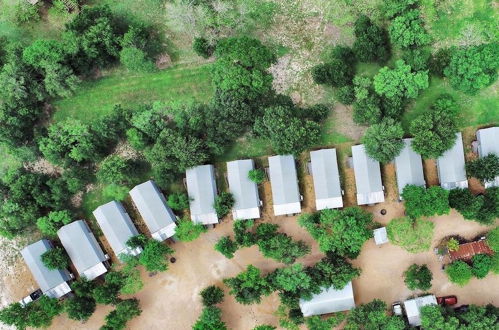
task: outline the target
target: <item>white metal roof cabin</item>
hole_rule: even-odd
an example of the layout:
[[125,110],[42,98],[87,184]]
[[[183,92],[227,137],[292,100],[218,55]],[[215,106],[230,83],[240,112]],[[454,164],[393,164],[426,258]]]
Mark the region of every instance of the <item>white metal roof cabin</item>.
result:
[[354,296],[352,282],[350,281],[343,289],[337,290],[332,287],[328,288],[323,288],[319,294],[314,294],[310,300],[300,299],[299,304],[302,314],[306,317],[344,311],[353,309],[355,306]]
[[441,187],[447,190],[450,190],[456,188],[468,188],[468,183],[465,170],[465,161],[462,137],[461,133],[459,131],[456,135],[456,140],[452,148],[446,151],[442,156],[437,159],[437,169]]
[[235,202],[232,213],[234,219],[256,219],[260,217],[260,202],[257,184],[249,179],[248,175],[249,171],[254,169],[254,163],[252,159],[247,159],[245,160],[239,160],[227,162],[227,176],[230,192],[234,196]]
[[[499,158],[499,127],[492,127],[478,130],[476,134],[477,135],[478,149],[478,153],[480,158],[484,157],[490,154],[496,154]],[[499,187],[499,175],[493,181],[485,182],[484,184],[485,188],[494,187]]]
[[365,151],[364,145],[356,145],[352,147],[352,155],[355,178],[357,194],[357,204],[359,205],[372,204],[384,202],[384,191],[382,183],[380,166],[379,162],[369,157]]
[[191,217],[192,221],[206,225],[209,225],[218,223],[218,217],[214,205],[215,199],[217,195],[217,191],[215,177],[215,171],[213,165],[203,165],[192,168],[186,170],[186,181],[189,200]]
[[92,280],[107,272],[107,268],[105,264],[108,259],[108,256],[104,254],[95,237],[86,223],[82,220],[78,220],[62,227],[57,232],[58,236],[67,253],[80,276],[84,276],[87,280]]
[[421,313],[420,311],[421,307],[429,305],[437,305],[436,297],[433,295],[429,295],[420,297],[404,301],[404,307],[408,321],[410,325],[415,327],[421,325]]
[[268,158],[269,166],[269,173],[272,190],[273,204],[274,214],[277,216],[295,214],[301,212],[301,197],[299,193],[298,181],[296,167],[294,159],[292,155],[279,155],[277,156],[272,156]]
[[176,217],[173,212],[168,206],[165,198],[153,180],[150,180],[134,187],[130,192],[132,200],[149,230],[153,238],[158,241],[163,241],[171,237],[175,234],[176,226]]
[[139,234],[131,219],[121,203],[116,201],[111,201],[109,203],[99,206],[93,213],[98,223],[115,254],[121,261],[121,255],[127,255],[136,256],[142,252],[142,248],[138,247],[133,249],[127,246],[126,243],[130,238]]
[[62,270],[63,269],[52,270],[47,268],[41,259],[41,255],[50,250],[53,249],[51,242],[45,239],[43,239],[27,246],[21,250],[21,254],[25,262],[39,286],[43,294],[51,298],[60,298],[72,291],[68,283],[71,278],[70,274],[66,269]]
[[411,144],[412,139],[408,138],[403,139],[404,147],[399,155],[395,159],[396,176],[399,194],[399,198],[402,199],[402,192],[406,185],[413,185],[425,187],[426,183],[424,177],[422,161],[421,155],[417,153],[412,149]]
[[343,203],[341,186],[337,160],[336,149],[323,149],[310,152],[311,162],[311,168],[314,185],[315,196],[316,200],[316,209],[319,210],[337,208],[343,207]]

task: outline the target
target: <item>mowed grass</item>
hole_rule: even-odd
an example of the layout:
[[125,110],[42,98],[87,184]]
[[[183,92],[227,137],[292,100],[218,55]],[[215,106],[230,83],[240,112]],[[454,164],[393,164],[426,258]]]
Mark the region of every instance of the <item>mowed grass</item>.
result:
[[201,66],[181,65],[157,72],[137,74],[138,73],[118,72],[114,73],[110,76],[95,80],[83,82],[73,96],[54,102],[55,112],[52,120],[57,122],[68,118],[77,119],[86,122],[96,119],[110,112],[116,104],[121,104],[127,107],[158,101],[165,102],[175,101],[180,103],[194,100],[201,101],[206,101],[212,96],[213,92],[210,75],[210,64],[200,65]]
[[429,88],[425,90],[409,108],[404,115],[402,122],[404,127],[407,131],[410,125],[411,121],[419,115],[429,110],[431,106],[438,97],[443,94],[449,94],[456,100],[459,106],[459,114],[458,121],[460,128],[474,126],[472,127],[487,125],[499,125],[499,97],[498,92],[499,86],[499,82],[481,91],[476,95],[471,96],[455,90],[450,86],[446,80],[432,77]]

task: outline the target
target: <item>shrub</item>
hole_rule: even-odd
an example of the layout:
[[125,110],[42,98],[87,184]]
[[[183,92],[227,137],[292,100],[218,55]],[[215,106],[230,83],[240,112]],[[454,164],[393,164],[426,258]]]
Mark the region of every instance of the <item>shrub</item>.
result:
[[419,1],[417,0],[386,0],[388,1],[384,1],[382,6],[382,10],[386,18],[390,19],[403,13],[409,9],[415,4]]
[[473,275],[472,268],[468,264],[460,260],[458,260],[453,262],[445,267],[445,271],[450,281],[460,286],[466,285],[471,279]]
[[404,273],[404,277],[405,277],[404,281],[407,287],[411,290],[421,290],[425,291],[431,289],[432,273],[426,265],[422,265],[412,264]]
[[484,202],[484,196],[477,196],[473,195],[469,189],[455,188],[457,189],[452,189],[449,193],[449,203],[450,207],[455,208],[466,219],[472,220],[477,218],[480,211],[483,206]]
[[450,64],[451,53],[450,49],[448,49],[442,48],[437,51],[431,58],[429,62],[429,67],[430,73],[439,77],[443,78],[444,76],[444,71],[447,66],[448,68],[449,62]]
[[237,250],[238,248],[237,244],[233,241],[231,239],[229,236],[224,236],[218,240],[214,247],[216,251],[217,251],[224,255],[225,257],[230,259],[233,258],[234,254]]
[[355,99],[355,93],[354,89],[352,85],[347,85],[337,89],[336,96],[337,100],[341,103],[346,105],[350,105],[354,103]]
[[238,246],[249,247],[255,245],[258,239],[256,235],[249,230],[254,226],[254,220],[236,220],[233,224],[233,229],[235,236],[235,240]]
[[87,321],[94,312],[96,308],[96,301],[92,298],[84,297],[80,297],[76,296],[65,301],[65,310],[69,318],[74,320],[81,321]]
[[272,291],[272,289],[265,277],[261,276],[261,271],[257,268],[251,265],[249,265],[245,271],[238,274],[236,277],[222,280],[230,289],[230,294],[234,295],[237,302],[243,304],[261,303],[261,295],[269,295]]
[[376,62],[383,63],[387,61],[390,56],[389,42],[387,32],[382,28],[372,23],[372,22],[366,15],[361,15],[355,22],[354,32],[356,39],[353,46],[353,51],[357,59],[362,62]]
[[125,47],[119,52],[120,61],[127,69],[133,72],[153,72],[156,68],[154,63],[149,59],[147,57],[146,53],[142,50],[138,48],[134,47]]
[[248,172],[248,178],[252,181],[258,184],[260,184],[264,181],[266,176],[264,171],[260,169],[253,169]]
[[480,279],[486,277],[490,270],[492,266],[492,259],[489,255],[485,254],[477,254],[472,257],[472,271],[475,277],[479,278]]
[[499,253],[499,226],[497,227],[496,227],[487,234],[487,243],[492,250],[497,253]]
[[337,59],[334,59],[330,61],[313,67],[312,72],[312,76],[314,80],[317,84],[322,84],[334,87],[341,87],[347,85],[349,85],[352,81],[354,74],[353,68],[347,66],[341,61]]
[[57,236],[57,230],[64,225],[68,224],[72,222],[71,214],[68,210],[61,211],[52,211],[46,216],[37,219],[37,227],[43,234],[54,237]]
[[39,6],[30,4],[26,1],[20,1],[15,5],[14,12],[14,19],[15,23],[19,24],[23,24],[40,20]]
[[424,23],[420,17],[420,11],[415,9],[406,12],[401,15],[394,18],[391,23],[389,29],[389,33],[392,43],[402,48],[419,47],[429,44],[432,39],[424,27]]
[[204,308],[200,317],[193,326],[192,330],[204,330],[211,329],[216,330],[227,330],[225,323],[221,319],[221,311],[218,307],[210,306]]
[[497,177],[499,176],[499,157],[492,153],[484,157],[476,159],[470,162],[466,163],[466,170],[468,175],[476,178],[483,182],[493,181]]
[[122,330],[126,328],[126,323],[135,317],[140,315],[142,311],[139,305],[139,301],[134,298],[130,299],[127,299],[120,302],[116,305],[116,309],[110,312],[105,318],[106,323],[100,330]]
[[212,285],[207,287],[200,292],[200,294],[202,298],[202,302],[205,307],[215,305],[222,302],[224,297],[224,295],[223,290],[216,286]]
[[184,193],[173,193],[168,196],[168,198],[167,203],[170,208],[177,211],[182,211],[189,208],[189,197]]
[[416,72],[419,71],[423,71],[428,70],[429,62],[430,62],[431,54],[429,50],[425,48],[419,48],[415,49],[409,49],[404,52],[402,56],[402,60],[404,60],[406,64],[410,66],[412,70]]
[[179,240],[184,242],[188,242],[192,241],[196,239],[203,233],[207,231],[207,229],[204,225],[200,223],[196,223],[187,219],[181,219],[178,223],[175,229],[175,237]]
[[413,218],[418,218],[424,216],[430,217],[431,216],[448,214],[450,210],[449,203],[449,192],[446,190],[438,186],[433,186],[426,189],[423,187],[412,185],[408,185],[403,188],[402,197],[405,203],[406,214]]
[[449,239],[446,245],[448,250],[451,251],[457,251],[459,248],[459,242],[454,238],[450,238],[452,239]]
[[374,78],[374,88],[377,93],[390,99],[395,98],[416,98],[421,90],[428,88],[429,82],[428,73],[424,71],[417,72],[413,72],[411,66],[406,64],[403,60],[400,60],[395,63],[395,68],[391,69],[387,67],[383,67],[376,75]]
[[412,253],[418,253],[430,249],[433,236],[434,225],[431,221],[420,219],[414,220],[408,217],[392,219],[387,226],[387,231],[388,237],[391,243],[399,246]]
[[193,45],[193,49],[194,51],[197,55],[207,59],[208,58],[212,56],[214,51],[215,47],[211,45],[210,44],[207,39],[200,37],[196,37],[194,40]]
[[[282,233],[274,233],[265,239],[259,238],[257,244],[262,255],[266,257],[271,258],[283,263],[288,264],[294,263],[296,259],[302,257],[310,252],[310,248],[304,241],[295,241],[287,235]],[[262,224],[256,229],[258,234],[258,229],[265,225],[270,225],[268,224]]]
[[404,146],[402,139],[404,134],[404,131],[401,124],[390,118],[387,118],[382,120],[379,124],[374,124],[367,129],[362,139],[366,152],[371,158],[383,163],[387,163],[391,161],[400,154]]
[[134,176],[134,167],[132,161],[117,155],[111,155],[105,159],[100,163],[99,168],[97,172],[97,177],[100,182],[107,184],[125,184],[130,183],[130,178]]
[[222,192],[217,196],[213,205],[216,211],[218,217],[221,218],[225,217],[231,210],[235,202],[235,200],[232,194],[228,192]]
[[68,268],[70,263],[69,258],[66,253],[65,250],[59,247],[54,248],[47,251],[41,255],[41,259],[44,264],[47,268],[52,270],[59,269],[63,270]]

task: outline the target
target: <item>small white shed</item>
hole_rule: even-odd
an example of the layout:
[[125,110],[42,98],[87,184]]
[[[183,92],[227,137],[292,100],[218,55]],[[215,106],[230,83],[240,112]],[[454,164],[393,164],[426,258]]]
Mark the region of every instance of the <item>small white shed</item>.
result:
[[375,229],[373,232],[375,243],[377,245],[381,245],[389,242],[387,235],[387,232],[386,227],[380,227],[382,228]]

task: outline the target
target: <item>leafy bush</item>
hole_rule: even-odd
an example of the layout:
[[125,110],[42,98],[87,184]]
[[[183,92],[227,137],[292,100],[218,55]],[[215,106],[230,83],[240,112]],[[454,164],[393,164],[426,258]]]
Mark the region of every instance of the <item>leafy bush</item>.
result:
[[403,190],[402,197],[404,199],[405,203],[406,214],[410,217],[417,218],[424,216],[428,217],[432,216],[448,214],[450,210],[449,203],[449,192],[439,186],[433,186],[428,188],[412,185],[406,185]]
[[222,192],[217,196],[213,205],[216,211],[218,217],[221,218],[225,217],[231,210],[235,202],[235,200],[232,194],[228,192]]
[[166,257],[174,252],[173,249],[161,242],[148,238],[143,235],[137,235],[132,237],[128,240],[126,244],[131,248],[142,247],[143,249],[142,253],[138,257],[138,262],[145,267],[147,271],[151,272],[158,271],[163,271],[167,270],[168,266]]
[[69,318],[74,320],[81,321],[85,321],[89,319],[95,311],[96,307],[96,303],[93,298],[76,296],[65,301],[64,308]]
[[406,325],[403,319],[398,316],[389,316],[387,313],[387,308],[386,303],[378,299],[376,299],[368,303],[360,305],[351,310],[347,317],[347,322],[346,329],[379,329],[402,330],[406,328]]
[[387,163],[391,161],[400,154],[404,146],[402,139],[404,134],[404,131],[401,124],[390,118],[387,118],[382,120],[379,124],[374,124],[367,129],[362,139],[366,152],[371,158],[383,163]]
[[251,265],[249,265],[245,271],[240,273],[235,278],[228,278],[223,280],[224,284],[230,288],[230,294],[234,295],[236,300],[237,301],[242,304],[260,303],[262,294],[266,296],[272,292],[272,288],[265,278],[261,275],[261,271],[257,268]]
[[219,330],[227,330],[225,323],[221,319],[221,311],[218,307],[210,306],[204,308],[200,317],[193,326],[192,330],[204,330],[208,329]]
[[457,189],[452,189],[449,193],[449,203],[450,207],[455,208],[458,212],[462,214],[465,219],[473,220],[477,218],[480,211],[483,206],[484,202],[484,196],[477,196],[473,195],[469,189],[455,188]]
[[142,311],[139,305],[139,301],[134,298],[121,301],[116,305],[116,309],[110,312],[105,318],[105,325],[100,330],[122,330],[126,328],[126,323],[135,317],[140,315]]
[[193,45],[193,49],[194,51],[197,55],[207,59],[208,58],[212,56],[215,49],[215,47],[210,44],[207,39],[200,37],[196,37],[194,40]]
[[175,229],[175,237],[179,240],[184,242],[188,242],[192,241],[196,239],[203,233],[207,231],[207,229],[204,225],[200,223],[196,223],[187,219],[182,219],[177,223],[177,227]]
[[57,236],[57,230],[64,225],[68,224],[72,222],[72,218],[71,214],[67,209],[62,211],[55,211],[49,212],[49,214],[43,217],[38,218],[36,223],[38,228],[43,234],[54,237]]
[[253,169],[248,172],[248,178],[252,181],[258,184],[262,184],[265,179],[266,178],[265,173],[263,170],[259,169]]
[[355,22],[354,31],[356,39],[353,46],[353,51],[355,54],[357,59],[362,62],[376,62],[383,63],[387,61],[390,56],[389,41],[387,32],[382,28],[376,25],[365,15],[361,15]]
[[429,67],[430,73],[439,77],[442,78],[444,77],[444,72],[445,68],[447,68],[450,62],[451,57],[451,53],[450,49],[442,48],[441,48],[432,56],[429,62]]
[[154,63],[149,59],[147,57],[146,53],[142,50],[135,47],[126,47],[121,50],[119,54],[120,62],[129,70],[133,72],[153,72],[156,68]]
[[407,217],[406,217],[392,219],[387,226],[387,231],[388,237],[391,243],[399,246],[412,253],[417,253],[426,251],[430,249],[433,236],[434,225],[431,221],[420,219],[415,220]]
[[317,84],[322,84],[334,87],[340,87],[348,85],[351,83],[354,75],[354,71],[353,68],[346,66],[344,62],[343,62],[338,59],[333,59],[331,61],[317,65],[312,69],[312,76],[314,80]]
[[25,24],[31,22],[35,22],[40,20],[39,6],[31,4],[26,1],[20,1],[15,5],[14,12],[14,16],[13,18],[15,23],[20,24],[18,25]]
[[390,19],[403,13],[409,9],[415,4],[419,1],[417,0],[386,0],[388,1],[384,1],[382,6],[382,10],[386,18]]
[[355,93],[354,89],[352,85],[348,85],[338,88],[338,89],[336,93],[336,97],[338,101],[342,103],[342,104],[349,105],[353,104],[355,100]]
[[458,260],[453,262],[445,267],[445,271],[450,281],[460,286],[464,286],[470,281],[473,276],[472,268],[468,264],[460,260]]
[[408,65],[410,66],[412,70],[416,72],[428,70],[430,60],[431,56],[431,52],[426,48],[419,48],[415,49],[409,49],[404,52],[402,56],[402,60]]
[[449,239],[446,245],[448,250],[451,251],[457,251],[459,248],[459,242],[454,238],[450,238],[452,239]]
[[200,294],[202,298],[203,305],[206,307],[210,306],[215,305],[222,302],[224,297],[224,295],[223,290],[216,286],[212,285],[207,287],[200,292]]
[[431,37],[425,29],[423,20],[420,17],[420,10],[412,9],[394,18],[389,27],[389,34],[393,44],[402,48],[417,47],[425,46],[430,43]]
[[52,270],[58,269],[63,270],[68,268],[70,263],[69,258],[66,253],[65,250],[59,247],[54,248],[47,251],[41,255],[41,259],[44,265],[49,269],[54,269]]
[[404,277],[405,277],[404,281],[407,287],[411,290],[419,290],[426,291],[431,288],[432,274],[428,267],[426,265],[422,265],[412,264],[404,273]]
[[491,152],[487,156],[476,159],[470,162],[466,163],[466,169],[468,176],[474,177],[484,182],[492,181],[499,176],[499,157]]
[[234,254],[237,250],[238,248],[237,244],[233,241],[231,239],[229,236],[224,236],[218,240],[214,247],[216,251],[220,252],[222,254],[227,258],[229,259],[233,258]]
[[474,276],[480,279],[486,277],[490,270],[492,266],[492,259],[489,255],[485,254],[477,254],[472,257],[472,271]]
[[170,208],[177,211],[181,211],[189,208],[189,197],[184,193],[173,193],[168,196],[168,198],[167,203]]
[[100,164],[96,175],[99,181],[106,184],[125,184],[130,183],[130,179],[134,177],[134,171],[135,167],[132,161],[117,155],[111,155],[103,160]]
[[487,243],[492,250],[497,253],[499,253],[499,227],[495,227],[494,229],[490,231],[487,235]]
[[395,64],[395,68],[391,69],[387,67],[381,68],[374,78],[374,88],[377,93],[390,99],[393,98],[416,98],[421,90],[428,88],[429,82],[428,73],[424,71],[418,72],[412,72],[411,66],[406,64],[403,60],[398,60]]
[[7,325],[14,326],[18,329],[26,329],[27,327],[40,328],[46,328],[50,326],[54,317],[62,313],[63,307],[57,299],[48,297],[44,295],[39,299],[25,306],[23,306],[17,302],[9,305],[0,310],[0,321]]
[[254,220],[236,220],[233,224],[233,229],[235,236],[235,240],[238,246],[249,247],[257,243],[258,237],[254,233],[250,231],[254,225]]
[[[302,257],[310,252],[310,248],[304,241],[295,241],[289,236],[283,233],[276,233],[277,226],[272,224],[264,223],[257,226],[257,234],[259,238],[257,244],[263,256],[274,259],[285,264],[290,264],[296,261],[296,259]],[[271,228],[270,232],[266,233],[266,237],[262,237],[261,233],[263,228]]]

